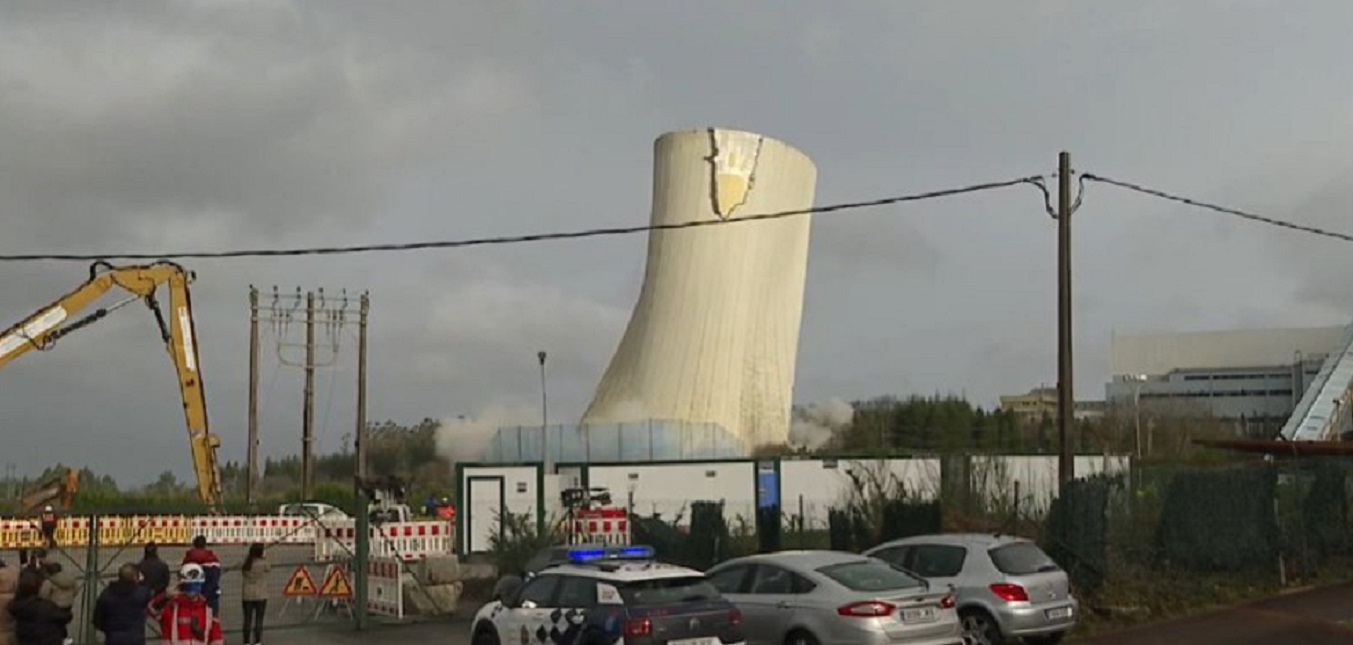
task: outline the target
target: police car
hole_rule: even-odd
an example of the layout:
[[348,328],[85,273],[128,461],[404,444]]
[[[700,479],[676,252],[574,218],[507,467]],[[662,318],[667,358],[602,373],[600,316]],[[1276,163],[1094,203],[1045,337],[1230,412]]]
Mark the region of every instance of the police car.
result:
[[702,572],[655,561],[651,546],[570,549],[567,563],[545,568],[523,583],[519,578],[504,586],[502,597],[483,606],[472,619],[472,645],[743,645],[742,614],[708,582]]

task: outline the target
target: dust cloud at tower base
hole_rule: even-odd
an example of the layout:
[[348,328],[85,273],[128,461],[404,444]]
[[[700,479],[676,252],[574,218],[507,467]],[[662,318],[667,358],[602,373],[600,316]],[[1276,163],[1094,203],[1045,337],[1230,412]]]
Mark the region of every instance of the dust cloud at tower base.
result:
[[[811,215],[650,233],[644,281],[627,329],[582,421],[585,427],[659,420],[681,426],[718,425],[746,450],[762,444],[786,442],[788,435],[807,268]],[[656,140],[651,222],[656,225],[715,219],[734,220],[747,215],[811,208],[815,196],[816,167],[805,154],[782,142],[749,132],[710,129],[667,133]]]

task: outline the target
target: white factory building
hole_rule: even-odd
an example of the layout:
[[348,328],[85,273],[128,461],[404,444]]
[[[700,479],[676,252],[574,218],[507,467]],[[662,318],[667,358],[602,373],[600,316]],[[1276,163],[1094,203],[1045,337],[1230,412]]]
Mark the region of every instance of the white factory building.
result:
[[1106,388],[1106,399],[1113,404],[1180,412],[1196,411],[1239,422],[1252,434],[1273,434],[1302,406],[1302,399],[1320,379],[1322,369],[1331,369],[1336,361],[1326,361],[1332,356],[1339,357],[1345,350],[1347,327],[1328,327],[1217,331],[1143,335],[1113,335],[1111,346],[1111,379]]

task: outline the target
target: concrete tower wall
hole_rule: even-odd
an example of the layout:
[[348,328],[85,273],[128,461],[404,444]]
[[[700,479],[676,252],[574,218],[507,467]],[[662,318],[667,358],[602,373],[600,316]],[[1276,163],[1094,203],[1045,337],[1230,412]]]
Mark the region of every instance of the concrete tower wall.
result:
[[[716,423],[749,447],[787,440],[804,295],[811,220],[807,216],[650,233],[645,279],[629,325],[583,420],[584,425],[621,423],[660,419],[696,424]],[[651,222],[658,225],[810,208],[815,197],[816,167],[805,154],[779,141],[751,133],[730,130],[712,129],[667,133],[656,140]]]

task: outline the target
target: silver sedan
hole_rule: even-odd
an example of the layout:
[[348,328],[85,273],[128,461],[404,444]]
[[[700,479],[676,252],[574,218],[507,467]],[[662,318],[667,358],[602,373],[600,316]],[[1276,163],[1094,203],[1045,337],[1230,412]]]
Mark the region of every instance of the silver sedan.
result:
[[930,584],[880,560],[855,554],[830,551],[788,551],[750,556],[727,561],[707,571],[709,582],[742,611],[747,645],[960,645],[964,642],[953,599],[947,588],[931,588]]
[[868,550],[864,554],[884,560],[928,579],[932,584],[948,586],[956,590],[959,614],[969,641],[977,645],[997,645],[1018,640],[1039,645],[1051,645],[1062,642],[1077,622],[1080,604],[1071,592],[1069,576],[1032,541],[1014,536],[981,534],[943,534],[911,537],[883,544]]

